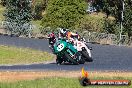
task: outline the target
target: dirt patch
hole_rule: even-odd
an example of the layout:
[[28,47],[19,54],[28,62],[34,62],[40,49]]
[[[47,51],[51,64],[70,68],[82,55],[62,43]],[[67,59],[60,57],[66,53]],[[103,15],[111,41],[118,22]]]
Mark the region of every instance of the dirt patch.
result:
[[5,29],[0,28],[0,33],[2,34],[6,34],[6,33]]
[[[11,82],[23,80],[32,80],[41,78],[50,77],[63,77],[70,78],[68,77],[72,78],[71,77],[75,78],[74,77],[76,78],[81,76],[81,71],[70,71],[72,72],[68,71],[51,71],[35,72],[30,72],[26,71],[28,72],[0,72],[0,82],[8,82],[6,81]],[[89,76],[90,78],[101,77],[110,77],[108,78],[113,77],[132,77],[132,72],[101,72],[91,71],[93,72],[89,72]]]
[[77,72],[73,73],[75,72],[68,72],[68,73],[64,71],[60,72],[61,71],[44,71],[42,72],[0,72],[0,79],[1,83],[3,81],[12,81],[27,80],[32,80],[41,78],[50,77],[75,77],[79,76],[79,73]]

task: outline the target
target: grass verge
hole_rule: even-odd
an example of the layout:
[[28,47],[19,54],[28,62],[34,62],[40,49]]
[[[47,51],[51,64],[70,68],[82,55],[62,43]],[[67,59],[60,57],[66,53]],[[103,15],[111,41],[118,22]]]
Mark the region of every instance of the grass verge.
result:
[[[21,81],[10,83],[2,83],[1,81],[0,85],[0,88],[85,88],[81,86],[78,80],[78,78],[64,78],[58,77],[54,77],[52,78],[46,78],[33,80],[27,81]],[[132,88],[132,86],[86,86],[88,87],[84,87],[87,88]],[[96,79],[109,79],[107,78],[93,78]],[[132,78],[121,78],[123,79],[127,79],[132,80]],[[120,79],[118,78],[110,78],[113,79]]]
[[52,54],[48,54],[50,53],[35,50],[26,48],[19,48],[7,46],[4,46],[0,45],[0,65],[9,64],[26,64],[41,63],[45,61],[52,60],[56,57]]
[[[0,72],[0,88],[85,88],[81,86],[78,79],[81,75],[81,71],[53,71],[33,72],[28,71],[22,72],[11,72],[7,71],[9,72]],[[101,80],[106,79],[110,80],[108,79],[127,80],[125,79],[130,80],[132,81],[132,72],[106,72],[108,71],[104,72],[100,71],[101,72],[91,71],[89,73],[89,78],[92,80],[96,80],[100,79]],[[87,86],[89,87],[84,87],[87,88],[132,88],[132,86]]]

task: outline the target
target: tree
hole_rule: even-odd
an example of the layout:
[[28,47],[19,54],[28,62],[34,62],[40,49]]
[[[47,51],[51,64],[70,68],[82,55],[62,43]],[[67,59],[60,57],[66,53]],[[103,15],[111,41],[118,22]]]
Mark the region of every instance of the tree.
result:
[[[108,16],[111,15],[115,17],[116,21],[116,22],[115,26],[119,25],[122,21],[123,25],[123,33],[121,34],[127,34],[129,39],[127,40],[130,40],[130,38],[132,35],[132,0],[103,0],[105,1],[104,4],[104,9],[105,7],[108,11],[105,11]],[[124,7],[126,8],[123,8],[123,1],[124,3]],[[122,17],[122,11],[123,13],[123,20]],[[108,13],[109,12],[109,15]]]
[[3,6],[6,6],[6,0],[1,0],[0,4]]
[[31,0],[7,0],[6,3],[6,10],[4,15],[5,17],[6,25],[6,29],[10,31],[12,33],[16,33],[20,35],[26,33],[27,33],[28,30],[30,26],[30,22],[32,17],[31,12]]
[[86,0],[49,0],[48,2],[48,6],[46,12],[46,14],[42,20],[42,26],[44,27],[59,28],[57,27],[64,28],[74,28],[75,25],[78,21],[80,19],[83,17],[84,14],[85,16],[87,4],[85,1]]
[[42,12],[46,10],[44,9],[46,9],[48,0],[42,0],[40,1],[35,1],[34,5],[33,6],[33,19],[36,20],[41,20],[42,18]]
[[129,39],[128,44],[130,42],[130,38],[132,35],[132,0],[130,3],[130,0],[127,0],[125,4],[124,17],[123,25],[125,29],[125,33],[127,33]]

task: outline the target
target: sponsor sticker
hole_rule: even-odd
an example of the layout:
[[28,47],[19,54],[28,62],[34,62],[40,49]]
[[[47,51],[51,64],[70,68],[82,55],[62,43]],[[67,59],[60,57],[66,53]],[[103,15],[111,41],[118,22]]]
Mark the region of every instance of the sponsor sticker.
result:
[[88,76],[88,72],[85,71],[83,67],[82,69],[82,77],[79,78],[79,81],[82,86],[86,86],[95,85],[100,85],[104,86],[102,85],[109,86],[127,86],[131,85],[131,81],[129,80],[91,80]]

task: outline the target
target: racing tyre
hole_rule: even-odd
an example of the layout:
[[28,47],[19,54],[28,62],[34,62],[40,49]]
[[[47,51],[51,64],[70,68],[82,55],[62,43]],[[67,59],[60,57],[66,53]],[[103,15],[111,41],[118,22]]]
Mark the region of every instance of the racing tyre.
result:
[[78,59],[78,63],[80,64],[84,64],[85,63],[85,59],[82,55],[80,51],[76,53],[76,55]]
[[84,51],[83,49],[82,54],[86,59],[85,60],[89,62],[92,62],[94,60],[90,57],[89,56],[89,55],[85,49]]
[[79,64],[84,64],[85,63],[85,59],[84,58],[80,58],[82,59],[79,61]]
[[56,60],[57,65],[60,65],[63,61],[60,57],[60,60],[58,57]]
[[65,52],[64,57],[72,63],[76,65],[80,64],[73,59],[71,57],[67,52],[66,54]]

